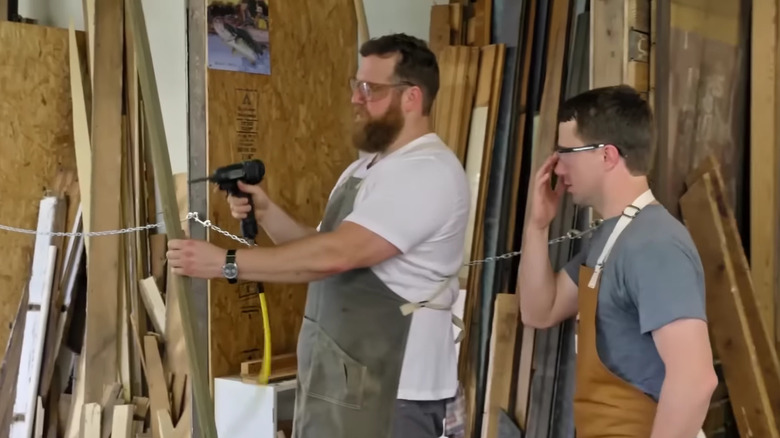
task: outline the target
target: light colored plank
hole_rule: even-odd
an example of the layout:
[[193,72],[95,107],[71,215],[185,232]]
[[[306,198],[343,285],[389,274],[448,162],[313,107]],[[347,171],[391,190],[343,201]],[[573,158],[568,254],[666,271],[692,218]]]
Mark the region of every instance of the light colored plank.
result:
[[777,132],[780,115],[778,108],[778,49],[778,3],[774,0],[754,0],[752,9],[750,97],[751,101],[750,122],[750,239],[752,276],[756,294],[761,310],[761,316],[766,328],[773,336],[776,342],[780,343],[780,257],[780,179],[780,150],[780,137]]
[[100,438],[101,434],[101,419],[102,409],[99,403],[88,403],[84,405],[84,413],[82,425],[83,434],[83,438]]
[[[51,297],[57,250],[57,246],[51,245],[52,237],[40,234],[36,239],[30,281],[22,349],[13,410],[15,420],[11,425],[10,438],[26,438],[30,436],[34,427],[35,412],[43,352]],[[58,199],[54,197],[45,197],[41,200],[37,232],[46,233],[53,231]]]
[[499,421],[501,412],[508,412],[512,398],[511,391],[513,374],[515,340],[517,332],[519,310],[516,294],[501,293],[496,296],[494,307],[494,314],[491,335],[490,355],[487,373],[487,378],[482,436],[486,438],[497,438],[499,434]]
[[[157,338],[153,335],[146,335],[144,338],[144,345],[145,359],[150,397],[150,406],[151,412],[155,413],[159,411],[165,411],[170,417],[170,405],[168,395],[168,387],[160,355]],[[161,427],[155,416],[152,420],[152,434],[154,438],[161,438]]]
[[134,438],[133,430],[134,432],[133,414],[135,406],[133,405],[116,405],[113,410],[114,412],[112,421],[111,438]]
[[[144,97],[143,118],[148,124],[148,133],[150,153],[153,163],[155,179],[159,188],[166,232],[171,239],[183,238],[172,173],[170,159],[157,86],[145,19],[141,3],[133,1],[128,9],[136,53],[141,92]],[[179,306],[190,365],[193,397],[199,413],[198,417],[200,432],[204,438],[216,437],[216,430],[213,417],[213,404],[209,395],[207,375],[196,358],[201,357],[199,351],[203,349],[194,337],[194,328],[190,313],[191,308],[188,283],[184,281],[178,281]]]
[[143,302],[155,329],[161,335],[165,336],[166,318],[166,307],[156,283],[154,277],[149,277],[140,281],[140,289]]
[[[90,228],[94,231],[116,230],[121,228],[121,209],[117,208],[117,198],[121,191],[122,131],[122,101],[123,37],[122,0],[106,0],[95,3],[95,46],[93,80],[91,137],[95,146],[92,151]],[[119,271],[120,235],[105,235],[90,241],[88,249],[90,259],[87,270],[86,342],[84,346],[86,372],[85,403],[100,401],[104,385],[112,384],[117,378],[119,371],[119,326],[118,322],[119,302]]]

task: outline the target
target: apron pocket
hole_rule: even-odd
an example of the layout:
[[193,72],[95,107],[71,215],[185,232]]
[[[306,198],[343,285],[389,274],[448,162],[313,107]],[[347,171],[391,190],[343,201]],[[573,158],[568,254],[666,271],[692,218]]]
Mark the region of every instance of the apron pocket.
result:
[[367,367],[358,362],[341,349],[334,340],[317,325],[315,337],[316,341],[312,347],[308,380],[308,395],[352,409],[362,409],[364,389],[367,371]]

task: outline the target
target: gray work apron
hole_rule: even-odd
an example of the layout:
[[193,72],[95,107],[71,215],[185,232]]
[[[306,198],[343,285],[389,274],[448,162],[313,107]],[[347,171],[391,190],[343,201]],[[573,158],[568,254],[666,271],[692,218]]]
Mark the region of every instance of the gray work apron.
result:
[[[400,375],[412,315],[404,315],[398,308],[407,302],[392,291],[367,267],[332,276],[309,284],[304,317],[298,341],[298,376],[293,437],[298,438],[344,438],[391,437],[391,429]],[[328,203],[320,228],[323,233],[334,230],[351,211],[361,180],[351,176],[335,192]]]
[[[293,431],[293,438],[390,438],[400,377],[411,320],[411,314],[421,306],[448,311],[450,307],[431,304],[431,300],[445,290],[449,281],[456,278],[456,274],[441,283],[430,299],[420,303],[410,303],[392,291],[368,268],[361,268],[335,275],[309,284],[304,317],[298,340],[298,374]],[[333,231],[351,212],[362,179],[350,175],[344,183],[336,189],[327,205],[320,227],[321,232]]]

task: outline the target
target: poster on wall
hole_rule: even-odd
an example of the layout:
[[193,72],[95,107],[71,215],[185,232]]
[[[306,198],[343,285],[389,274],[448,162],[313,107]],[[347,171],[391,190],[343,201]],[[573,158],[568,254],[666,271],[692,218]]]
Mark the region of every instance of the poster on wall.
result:
[[258,74],[270,75],[269,7],[269,0],[208,0],[207,6],[208,32],[208,65],[210,69],[234,71]]

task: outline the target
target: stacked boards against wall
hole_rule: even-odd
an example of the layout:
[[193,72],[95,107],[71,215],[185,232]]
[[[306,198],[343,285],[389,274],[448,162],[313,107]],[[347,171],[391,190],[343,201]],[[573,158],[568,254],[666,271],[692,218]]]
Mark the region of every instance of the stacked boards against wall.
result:
[[[208,174],[220,167],[247,159],[261,159],[267,170],[262,186],[270,198],[303,224],[316,227],[323,213],[330,191],[340,174],[358,156],[349,137],[352,118],[349,83],[357,68],[357,24],[352,0],[324,3],[295,0],[271,3],[268,39],[270,46],[270,74],[209,68],[207,72]],[[257,284],[243,283],[232,285],[221,279],[209,281],[209,347],[210,374],[212,378],[240,374],[243,363],[261,360],[264,346],[264,336]],[[267,299],[273,355],[279,357],[294,354],[306,298],[306,286],[302,284],[269,284],[264,285]],[[224,194],[214,187],[208,187],[208,217],[215,225],[240,236],[239,221],[232,218]],[[208,240],[224,248],[239,248],[241,244],[210,230]],[[260,246],[270,246],[273,242],[261,231],[257,241]]]

